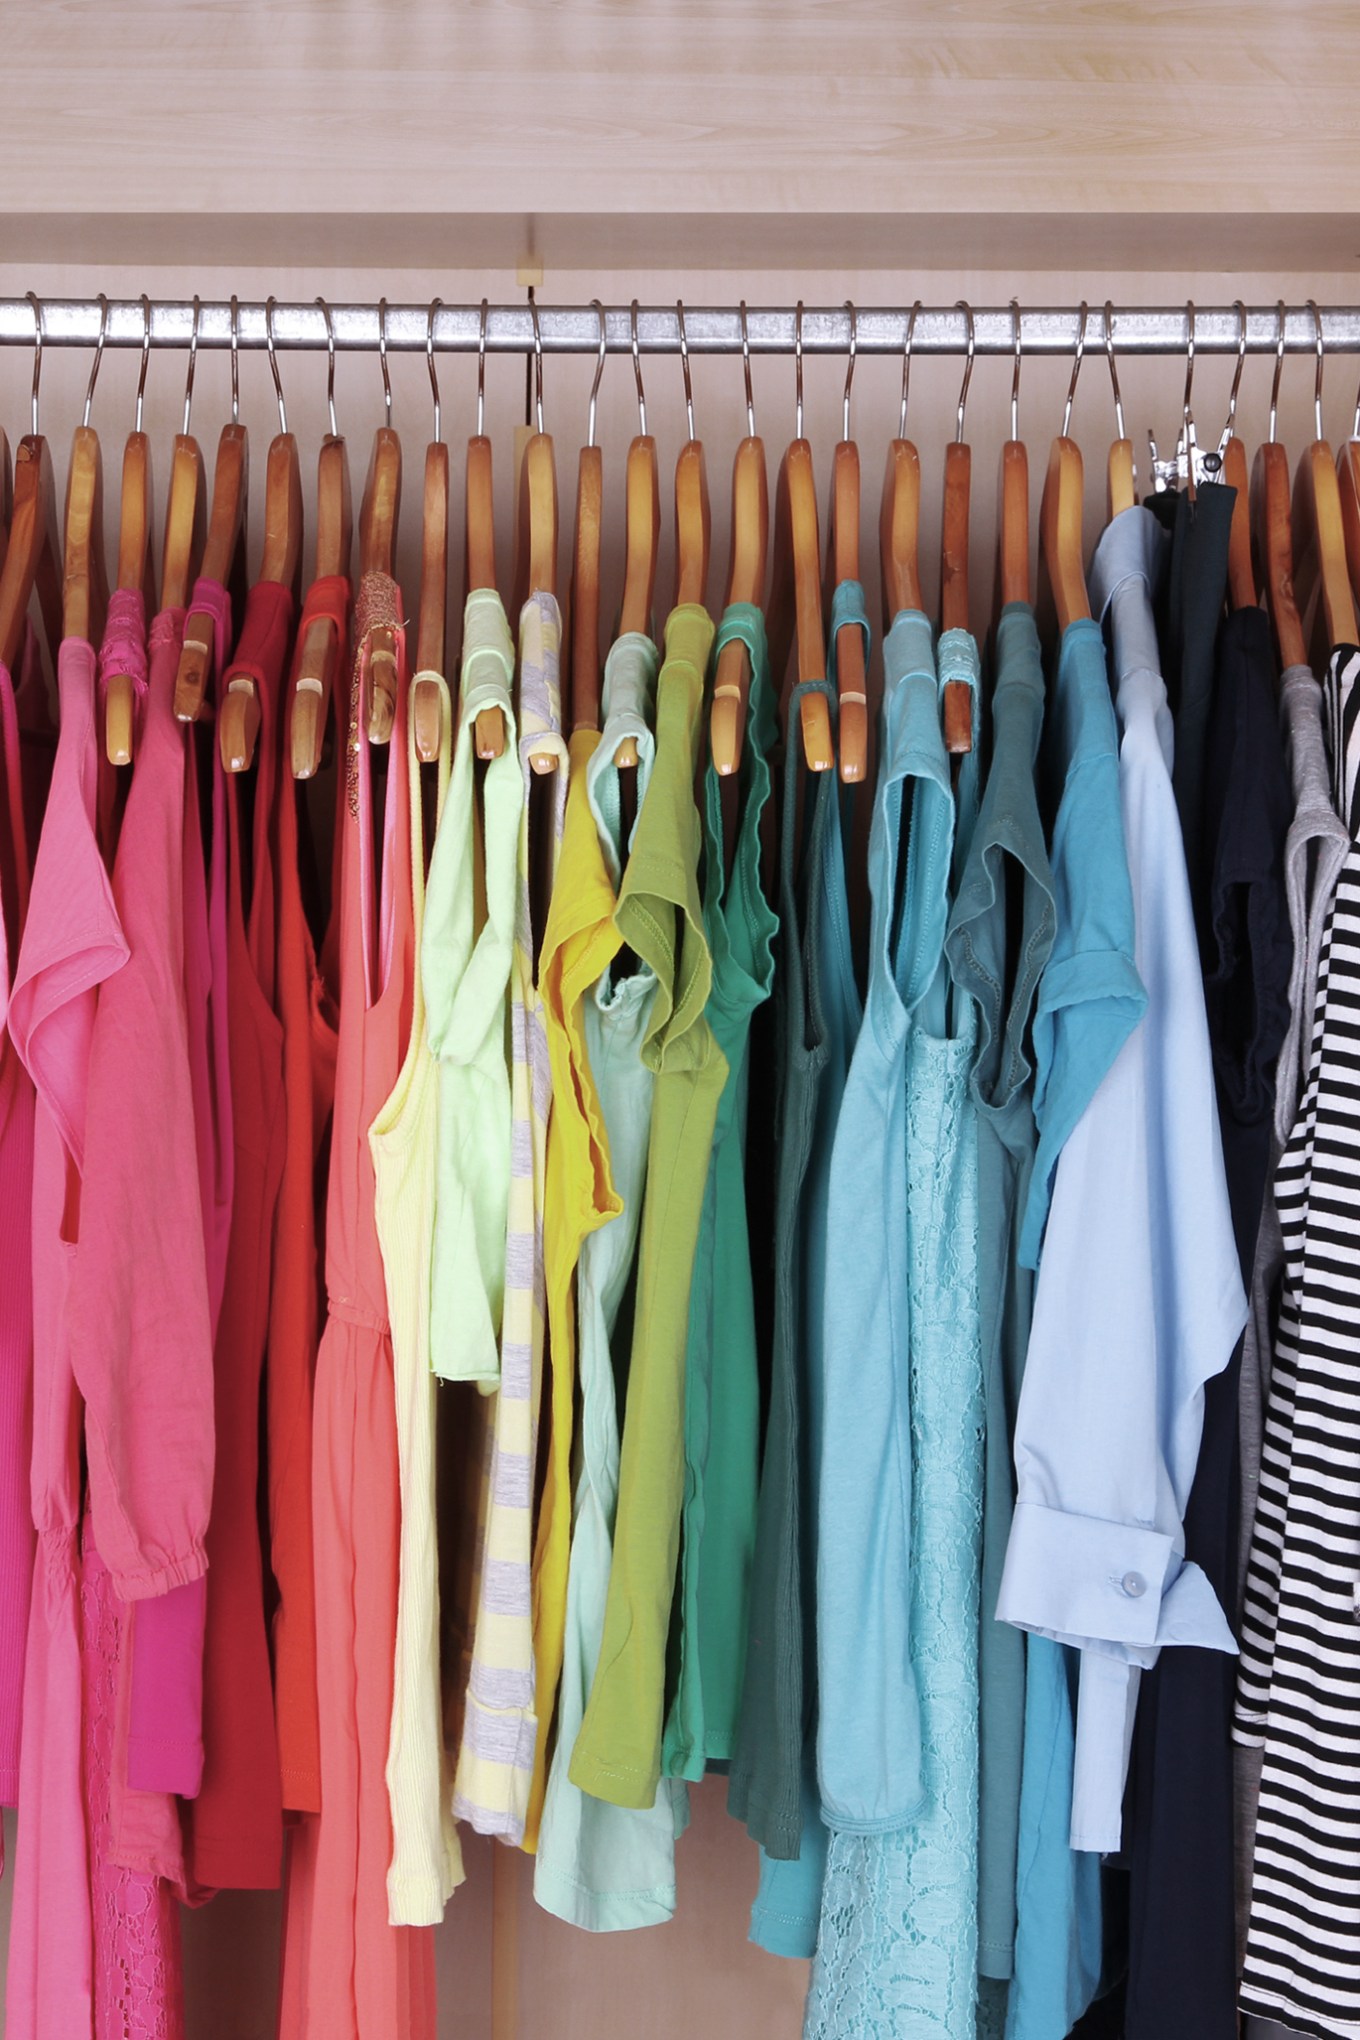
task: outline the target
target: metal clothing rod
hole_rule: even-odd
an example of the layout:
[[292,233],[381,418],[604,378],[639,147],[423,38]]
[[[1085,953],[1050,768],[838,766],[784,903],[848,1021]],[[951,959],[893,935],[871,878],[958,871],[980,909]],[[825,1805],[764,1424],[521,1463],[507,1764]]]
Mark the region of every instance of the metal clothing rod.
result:
[[[528,304],[489,306],[484,322],[479,304],[442,304],[435,312],[433,343],[438,352],[531,354],[535,347],[535,324]],[[1122,355],[1184,355],[1190,338],[1189,312],[1180,306],[1114,308],[1112,322],[1113,347]],[[544,353],[595,354],[599,348],[599,325],[592,305],[538,306],[538,339]],[[49,346],[94,347],[100,333],[101,308],[95,299],[41,299],[43,342]],[[1021,308],[1021,347],[1025,355],[1071,355],[1076,349],[1080,317],[1077,307]],[[685,339],[690,353],[737,354],[743,350],[742,316],[735,306],[685,306]],[[967,322],[961,306],[920,308],[911,331],[912,354],[961,355],[967,350]],[[857,306],[856,348],[859,354],[901,354],[907,338],[911,307]],[[328,344],[326,319],[317,303],[278,303],[273,308],[273,339],[278,350],[325,350]],[[751,353],[788,355],[796,352],[796,309],[750,307],[745,321]],[[800,342],[806,354],[847,354],[852,320],[845,307],[805,307]],[[329,306],[337,350],[377,351],[381,317],[376,304],[337,303]],[[1195,353],[1233,354],[1242,346],[1242,323],[1233,305],[1194,307]],[[425,351],[430,310],[426,304],[388,304],[385,317],[386,345],[392,351]],[[639,308],[636,337],[640,351],[651,354],[680,352],[680,322],[674,305]],[[189,301],[154,301],[150,308],[151,346],[188,349],[195,322]],[[972,308],[974,347],[978,354],[1010,355],[1016,344],[1010,307]],[[1323,348],[1328,353],[1360,353],[1360,305],[1320,307]],[[146,338],[141,299],[109,300],[105,344],[141,348]],[[34,307],[26,297],[0,298],[0,345],[32,346],[35,333]],[[1246,310],[1245,352],[1273,354],[1281,343],[1276,306],[1255,306]],[[203,300],[199,307],[198,340],[203,348],[224,349],[232,344],[231,304]],[[1317,326],[1306,304],[1286,309],[1282,351],[1308,354],[1317,348]],[[265,304],[240,301],[235,336],[241,349],[258,350],[267,346]],[[632,345],[631,309],[625,305],[605,309],[605,344],[608,352],[628,353]],[[1106,346],[1104,303],[1092,301],[1085,312],[1084,347],[1095,352]]]

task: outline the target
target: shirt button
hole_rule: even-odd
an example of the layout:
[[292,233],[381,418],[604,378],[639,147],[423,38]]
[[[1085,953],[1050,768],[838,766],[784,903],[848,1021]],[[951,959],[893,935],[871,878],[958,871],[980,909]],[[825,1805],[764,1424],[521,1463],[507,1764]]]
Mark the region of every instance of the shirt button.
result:
[[1140,1573],[1131,1571],[1124,1575],[1120,1583],[1124,1593],[1131,1598],[1139,1598],[1146,1592],[1146,1581]]

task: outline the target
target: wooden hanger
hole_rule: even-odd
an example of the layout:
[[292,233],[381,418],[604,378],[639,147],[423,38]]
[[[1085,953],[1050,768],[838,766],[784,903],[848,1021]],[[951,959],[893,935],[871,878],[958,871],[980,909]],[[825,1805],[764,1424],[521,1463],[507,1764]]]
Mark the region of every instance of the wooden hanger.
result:
[[1224,449],[1223,481],[1236,491],[1230,530],[1228,572],[1229,602],[1233,609],[1258,606],[1259,600],[1252,554],[1250,508],[1250,485],[1244,444],[1237,436],[1229,436]]
[[174,439],[170,479],[168,487],[162,563],[161,607],[184,610],[189,602],[202,550],[205,526],[205,479],[203,457],[197,441],[190,433],[193,377],[196,359],[200,302],[195,298],[182,427]]
[[16,673],[30,602],[37,589],[49,651],[54,659],[62,631],[61,575],[52,462],[47,439],[40,433],[38,401],[43,333],[41,306],[33,292],[29,294],[35,320],[35,358],[32,391],[32,430],[22,438],[15,454],[13,492],[7,544],[0,573],[0,661],[12,675]]
[[683,302],[676,301],[687,418],[687,437],[678,456],[675,478],[676,545],[676,577],[675,606],[705,603],[711,544],[711,518],[705,455],[702,442],[695,436],[692,391]]
[[1324,362],[1322,321],[1315,301],[1309,300],[1316,327],[1315,438],[1300,461],[1296,479],[1293,510],[1296,550],[1320,588],[1328,638],[1327,649],[1357,643],[1355,604],[1350,575],[1339,478],[1330,448],[1323,435],[1322,384]]
[[[535,427],[524,442],[519,482],[516,600],[519,606],[533,593],[557,595],[559,535],[557,483],[553,439],[543,428],[542,381],[542,353],[537,308],[531,294],[530,305],[534,331]],[[554,749],[531,749],[527,755],[531,771],[542,776],[557,771],[558,758]]]
[[[966,401],[975,353],[974,322],[970,306],[960,301],[967,328],[966,364],[956,417],[956,438],[946,449],[941,537],[941,575],[940,630],[968,630],[970,617],[968,576],[970,526],[971,452],[963,437]],[[972,749],[972,694],[965,682],[947,682],[944,695],[943,720],[946,750],[952,755],[963,755]]]
[[1018,432],[1018,403],[1021,360],[1021,322],[1018,301],[1011,299],[1014,336],[1014,362],[1011,399],[1011,427],[1009,439],[1003,442],[998,491],[1000,506],[997,587],[1000,606],[1031,601],[1029,473],[1027,450]]
[[1073,400],[1083,358],[1087,306],[1081,303],[1076,350],[1061,432],[1052,443],[1041,505],[1041,552],[1061,633],[1074,621],[1091,617],[1091,610],[1085,575],[1083,518],[1084,496],[1084,468],[1079,446],[1068,436]]
[[422,503],[422,554],[415,675],[411,687],[411,711],[417,756],[422,763],[435,763],[439,757],[443,719],[440,688],[421,676],[426,673],[445,675],[449,483],[448,449],[442,438],[442,411],[434,357],[434,317],[441,300],[433,300],[427,318],[427,362],[434,404],[433,437],[426,450]]
[[[200,576],[205,580],[230,587],[243,558],[248,491],[248,436],[239,419],[238,308],[235,296],[231,300],[231,362],[232,418],[220,433]],[[197,721],[203,710],[214,657],[215,625],[211,612],[191,609],[185,622],[174,695],[174,713],[180,721]],[[191,396],[198,324],[196,299],[186,399]]]
[[587,440],[579,455],[571,598],[571,676],[569,721],[572,730],[598,730],[600,713],[600,570],[603,504],[602,457],[595,439],[598,396],[605,361],[606,339],[603,309],[598,299],[593,301],[600,327],[599,353],[589,401]]
[[[630,305],[631,339],[640,429],[629,445],[625,486],[626,511],[625,572],[619,622],[620,633],[650,635],[658,559],[661,516],[658,461],[655,438],[647,434],[645,400],[641,371],[637,324],[639,303],[635,298]],[[619,769],[635,769],[638,762],[636,743],[630,737],[620,745],[615,762]]]
[[[121,591],[141,591],[147,621],[155,612],[155,579],[151,535],[154,513],[150,442],[141,425],[151,332],[150,302],[143,294],[143,343],[134,428],[126,443],[122,470],[116,587]],[[110,763],[124,767],[132,762],[136,683],[131,675],[114,671],[107,676],[104,691],[105,750]]]
[[[287,429],[284,401],[273,345],[272,323],[275,298],[266,300],[267,343],[279,410],[280,429],[271,442],[266,465],[263,545],[258,583],[274,583],[291,589],[297,596],[303,543],[303,509],[300,464],[296,439]],[[237,772],[251,769],[260,720],[260,709],[255,682],[249,674],[229,668],[224,677],[219,717],[219,743],[224,771]]]
[[[484,435],[484,382],[488,303],[482,299],[478,359],[477,432],[468,442],[465,476],[465,588],[468,593],[478,590],[496,590],[496,575],[492,448],[490,439]],[[493,706],[479,711],[474,724],[475,755],[484,761],[500,757],[505,750],[507,730],[502,710]]]
[[[816,492],[811,447],[802,434],[802,301],[795,314],[796,434],[781,463],[777,482],[771,622],[772,670],[781,684],[788,667],[791,648],[795,654],[797,683],[825,679],[825,645],[822,614],[820,549]],[[800,727],[807,769],[816,772],[831,770],[836,762],[827,699],[822,693],[805,694],[800,703]]]
[[1104,303],[1105,343],[1116,416],[1117,436],[1110,446],[1107,464],[1107,511],[1110,519],[1136,504],[1136,478],[1132,441],[1125,435],[1123,409],[1115,359],[1113,335],[1113,308],[1110,299]]
[[102,637],[107,606],[107,578],[103,526],[103,481],[101,448],[97,432],[90,424],[93,397],[107,332],[108,300],[100,294],[101,325],[87,387],[82,421],[74,430],[68,473],[64,521],[62,636],[83,640],[97,647]]
[[[320,769],[341,650],[336,624],[330,616],[313,616],[298,652],[290,725],[290,761],[294,778],[312,778]],[[328,433],[323,437],[318,458],[315,580],[351,575],[353,519],[350,471],[346,439],[338,434],[334,400],[334,334],[330,310],[323,299],[316,300],[326,322],[328,346]]]
[[[769,489],[764,445],[755,430],[745,301],[741,307],[748,432],[737,448],[733,468],[730,566],[725,603],[746,603],[760,608],[764,603],[769,557]],[[743,640],[734,637],[719,653],[716,665],[710,723],[710,751],[716,772],[728,777],[738,771],[743,748],[750,679],[749,655]]]
[[[860,579],[860,465],[857,445],[850,437],[850,398],[857,348],[857,314],[853,303],[847,302],[850,324],[849,355],[843,397],[842,435],[834,450],[830,498],[827,561],[828,598],[838,583]],[[836,646],[840,778],[847,783],[860,783],[867,775],[868,726],[864,632],[853,621],[838,628]]]
[[1285,450],[1275,437],[1285,332],[1285,308],[1282,300],[1277,304],[1278,336],[1269,419],[1269,440],[1258,449],[1251,482],[1251,515],[1257,581],[1262,585],[1275,633],[1282,667],[1307,664],[1307,649],[1293,585],[1293,547],[1289,464]]
[[1347,558],[1352,587],[1360,587],[1360,403],[1358,403],[1351,437],[1338,451],[1337,472]]
[[904,349],[898,437],[889,443],[880,511],[880,548],[883,620],[886,631],[900,610],[923,610],[919,563],[920,504],[921,492],[919,456],[916,447],[905,436],[912,346],[915,322],[921,306],[918,299],[909,314]]
[[[379,302],[379,347],[387,420],[375,433],[360,514],[359,538],[361,578],[375,573],[394,579],[402,474],[402,454],[399,436],[391,426],[391,387],[386,355],[386,299]],[[388,744],[394,726],[397,691],[397,660],[395,632],[391,626],[381,625],[370,629],[365,667],[366,698],[362,708],[369,743]]]

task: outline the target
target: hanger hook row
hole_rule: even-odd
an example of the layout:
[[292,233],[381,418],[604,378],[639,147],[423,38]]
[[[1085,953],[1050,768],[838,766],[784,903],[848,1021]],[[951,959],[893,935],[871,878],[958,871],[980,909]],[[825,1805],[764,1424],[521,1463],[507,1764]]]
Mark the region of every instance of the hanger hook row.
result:
[[230,358],[232,425],[238,425],[240,417],[239,390],[239,303],[236,295],[232,294],[230,301]]
[[967,301],[959,300],[955,307],[963,313],[966,332],[966,353],[964,373],[956,413],[956,444],[963,444],[966,404],[975,358],[975,324],[972,309]]
[[850,438],[850,411],[851,391],[856,363],[858,332],[858,312],[853,300],[846,300],[844,307],[849,316],[849,337],[847,367],[842,403],[842,440],[847,443]]
[[327,368],[327,400],[329,431],[331,438],[338,437],[334,390],[336,358],[333,320],[329,305],[322,295],[314,300],[322,314],[325,327],[328,359]]
[[1010,404],[1010,438],[1014,442],[1019,440],[1018,413],[1022,352],[1021,314],[1018,298],[1012,297],[1009,306],[1012,315],[1013,335],[1013,369]]
[[910,372],[916,320],[922,308],[922,301],[918,298],[913,304],[908,315],[904,339],[898,438],[904,440],[906,436]]
[[182,434],[186,438],[189,434],[194,381],[201,320],[201,299],[195,292],[192,302],[192,321],[185,389]]
[[[742,344],[743,368],[748,428],[748,438],[756,438],[748,318],[746,301],[743,297],[739,305],[739,313]],[[1358,399],[1358,414],[1360,414],[1360,399]]]
[[33,311],[34,323],[34,363],[31,394],[31,435],[37,437],[39,433],[39,393],[43,339],[43,314],[40,300],[34,292],[28,290],[26,297]]
[[[100,309],[100,325],[86,391],[82,420],[83,427],[89,427],[94,392],[101,364],[109,323],[109,306],[107,297],[102,292],[97,295]],[[41,339],[36,353],[32,399],[33,430],[36,436],[38,426],[38,380],[41,358]],[[32,299],[36,308],[37,299]]]
[[691,371],[683,300],[677,299],[677,316],[687,421],[687,435],[690,442],[696,441]]
[[639,330],[639,302],[634,297],[630,304],[630,341],[634,370],[639,419],[639,436],[646,437],[647,433],[644,386],[640,361]]
[[276,303],[275,297],[271,294],[267,299],[265,309],[266,331],[266,342],[272,378],[274,383],[279,414],[279,429],[281,434],[287,434],[286,411],[282,386],[276,356],[273,322]]
[[433,409],[433,440],[437,444],[442,442],[442,406],[435,359],[435,324],[436,314],[443,304],[442,298],[436,297],[431,300],[427,313],[427,326],[426,343],[427,367],[432,391]]
[[1066,396],[1061,437],[1068,437],[1074,399],[1084,355],[1088,307],[1084,299],[1080,304],[1077,315],[1078,325],[1072,372]]
[[587,445],[593,449],[596,441],[597,405],[605,365],[607,348],[606,323],[603,305],[599,299],[592,299],[591,303],[596,314],[599,331],[597,360],[589,398]]
[[1126,436],[1122,398],[1118,376],[1114,342],[1112,301],[1107,298],[1104,303],[1103,313],[1104,323],[1104,341],[1111,382],[1116,422],[1116,437],[1122,441]]

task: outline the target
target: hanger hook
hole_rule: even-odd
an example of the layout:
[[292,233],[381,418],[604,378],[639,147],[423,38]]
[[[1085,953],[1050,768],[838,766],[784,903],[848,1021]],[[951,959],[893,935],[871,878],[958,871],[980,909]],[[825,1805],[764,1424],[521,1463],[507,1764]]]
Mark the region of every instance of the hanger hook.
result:
[[239,400],[239,305],[237,297],[234,293],[230,300],[230,356],[232,421],[234,425],[239,424],[240,411]]
[[31,432],[34,437],[39,436],[39,391],[43,337],[43,317],[41,303],[35,293],[30,291],[25,294],[33,312],[34,320],[34,365],[31,396]]
[[488,318],[488,300],[484,297],[480,302],[478,352],[477,409],[477,437],[483,437],[485,389],[485,368]]
[[529,289],[529,307],[532,319],[534,363],[534,399],[536,430],[541,434],[544,428],[543,415],[543,356],[539,313],[533,288]]
[[596,313],[599,330],[598,355],[589,401],[587,445],[593,448],[595,443],[598,397],[606,360],[606,325],[603,305],[599,299],[592,299],[591,304]]
[[192,319],[183,416],[182,435],[188,437],[189,431],[201,316],[201,300],[196,293],[192,301]]
[[955,307],[963,312],[966,329],[966,356],[964,374],[956,412],[956,443],[963,444],[966,403],[975,359],[975,324],[971,306],[965,301],[960,300]]
[[903,363],[898,437],[905,440],[909,389],[909,377],[916,319],[921,309],[921,302],[918,298],[914,303],[908,316],[904,342]]
[[1285,346],[1286,328],[1286,309],[1284,300],[1277,301],[1277,331],[1275,368],[1273,374],[1269,414],[1268,440],[1274,444],[1277,434],[1277,420],[1278,402]]
[[266,341],[271,373],[274,383],[279,414],[279,429],[281,434],[287,434],[286,412],[283,391],[275,351],[273,320],[276,298],[271,294],[267,299],[265,308],[266,326]]
[[[743,367],[748,428],[748,437],[756,438],[748,320],[746,301],[742,299],[739,306],[739,312],[742,342]],[[1357,402],[1357,415],[1360,416],[1360,396]]]
[[847,443],[850,438],[850,404],[852,383],[856,364],[858,329],[858,318],[857,309],[853,301],[846,300],[844,308],[848,313],[850,321],[849,346],[846,377],[843,391],[842,410],[842,440]]
[[1324,335],[1320,311],[1315,300],[1310,299],[1306,302],[1314,320],[1316,353],[1314,400],[1315,418],[1315,439],[1320,441],[1324,438],[1323,428],[1322,395],[1324,364]]
[[143,334],[140,366],[135,401],[135,432],[141,433],[145,386],[151,341],[152,317],[150,300],[144,292],[140,297],[143,316]]
[[1113,329],[1113,302],[1108,299],[1104,303],[1104,341],[1111,382],[1116,422],[1116,436],[1121,441],[1126,438],[1123,407],[1116,362]]
[[325,326],[328,356],[327,377],[327,400],[329,431],[331,438],[338,437],[334,392],[335,382],[335,347],[333,321],[330,309],[325,299],[319,295],[314,302],[321,311]]
[[795,321],[796,406],[796,438],[801,440],[803,436],[803,334],[804,302],[800,299],[796,304]]
[[1011,426],[1010,437],[1013,442],[1019,440],[1018,419],[1018,406],[1021,370],[1022,350],[1021,315],[1018,298],[1011,298],[1010,303],[1013,328],[1013,370],[1010,405]]
[[1228,443],[1233,434],[1240,387],[1247,347],[1247,316],[1244,301],[1234,299],[1234,308],[1238,316],[1237,358],[1231,385],[1226,420],[1217,448],[1220,465]]
[[433,408],[433,440],[437,444],[442,442],[442,406],[435,362],[435,350],[434,346],[436,313],[443,305],[443,298],[436,297],[430,303],[427,313],[427,336],[426,340],[427,366],[432,390]]
[[1187,321],[1188,325],[1186,377],[1183,398],[1182,431],[1187,454],[1191,461],[1191,479],[1193,483],[1194,424],[1191,403],[1196,341],[1196,314],[1193,300],[1187,300]]
[[378,311],[379,317],[379,353],[384,389],[386,424],[390,429],[392,413],[392,396],[389,366],[387,356],[387,301],[384,295],[379,301]]
[[1061,436],[1065,439],[1068,435],[1075,393],[1083,360],[1088,307],[1084,299],[1080,304],[1078,312],[1078,327],[1072,372],[1066,397]]
[[695,440],[693,395],[683,300],[677,299],[677,315],[687,420],[687,435],[690,442]]
[[639,434],[643,437],[647,436],[644,388],[640,360],[638,316],[640,311],[638,301],[635,297],[630,303],[630,340],[634,368],[639,420]]
[[104,357],[104,342],[108,337],[108,298],[100,291],[100,336],[94,345],[94,360],[90,365],[90,380],[86,386],[86,413],[80,422],[90,425],[90,407],[94,402],[94,387],[100,376],[100,362]]

